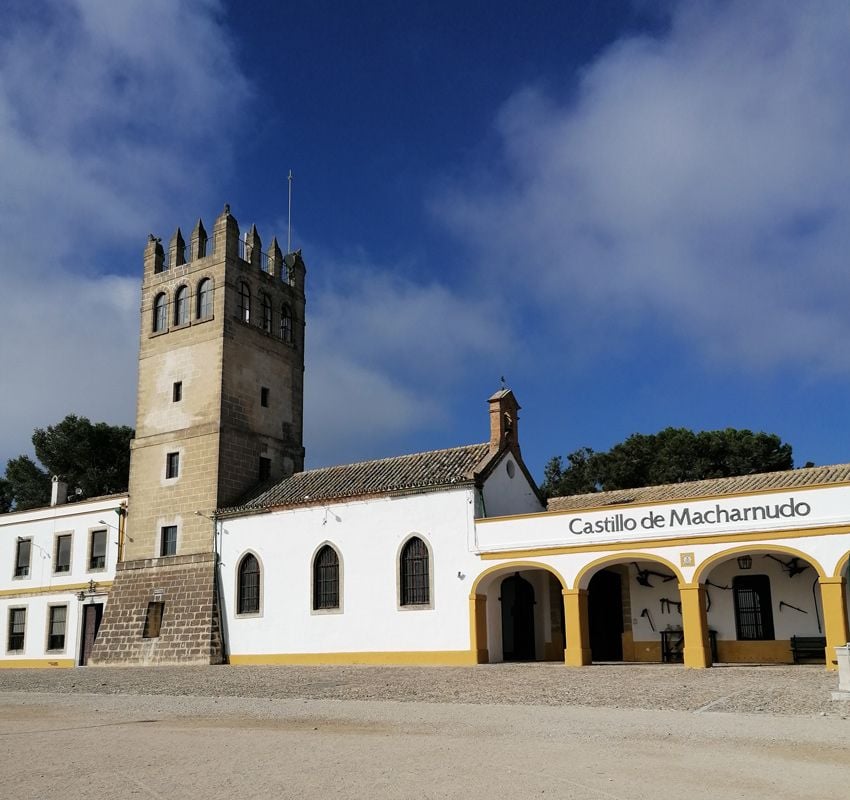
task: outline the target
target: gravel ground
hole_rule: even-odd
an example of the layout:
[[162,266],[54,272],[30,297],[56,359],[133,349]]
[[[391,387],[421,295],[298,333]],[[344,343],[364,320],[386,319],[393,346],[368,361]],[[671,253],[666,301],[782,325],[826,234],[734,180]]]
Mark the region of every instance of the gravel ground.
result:
[[846,718],[850,712],[850,702],[831,700],[831,692],[837,688],[837,674],[826,672],[822,666],[719,666],[706,670],[688,670],[676,665],[596,665],[581,669],[568,669],[559,663],[482,665],[475,667],[431,667],[309,666],[98,668],[59,670],[0,670],[0,693],[27,693],[159,696],[213,698],[248,698],[445,703],[484,705],[577,706],[699,712],[726,712],[791,716],[812,715]]

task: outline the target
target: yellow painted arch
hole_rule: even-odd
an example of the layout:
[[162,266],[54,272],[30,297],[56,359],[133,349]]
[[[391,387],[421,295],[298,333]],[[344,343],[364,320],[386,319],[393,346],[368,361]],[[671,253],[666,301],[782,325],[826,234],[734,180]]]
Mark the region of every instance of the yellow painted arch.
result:
[[839,559],[833,577],[843,577],[843,573],[848,563],[848,559],[850,559],[850,550]]
[[763,545],[753,543],[727,549],[710,556],[700,563],[694,574],[693,585],[701,584],[707,576],[708,571],[720,562],[724,561],[743,553],[780,553],[803,559],[816,570],[819,577],[823,578],[827,577],[826,572],[816,559],[797,549],[782,545],[768,544]]
[[519,560],[521,561],[511,561],[495,565],[488,568],[479,574],[474,581],[470,593],[470,597],[473,598],[477,595],[478,588],[483,579],[501,571],[510,572],[532,569],[538,569],[546,571],[550,573],[560,581],[563,590],[567,588],[567,583],[561,574],[555,568],[543,563],[531,561]]
[[620,552],[603,556],[585,565],[578,574],[575,583],[575,589],[587,589],[587,585],[582,585],[587,577],[587,584],[592,574],[601,568],[625,562],[638,561],[647,561],[655,563],[670,569],[677,578],[680,584],[684,583],[684,579],[678,567],[666,559],[657,555],[638,552]]

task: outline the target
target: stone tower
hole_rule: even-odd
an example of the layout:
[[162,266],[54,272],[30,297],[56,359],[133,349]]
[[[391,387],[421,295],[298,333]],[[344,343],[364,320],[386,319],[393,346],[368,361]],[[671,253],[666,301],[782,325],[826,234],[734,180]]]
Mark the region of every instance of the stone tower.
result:
[[283,255],[275,238],[265,252],[255,227],[241,238],[237,222],[226,205],[209,237],[199,219],[187,246],[179,227],[165,252],[159,240],[150,236],[144,255],[136,433],[131,452],[129,512],[115,580],[90,664],[210,664],[222,660],[217,578],[216,509],[236,504],[257,485],[278,480],[303,469],[302,425],[304,352],[305,268],[300,252]]

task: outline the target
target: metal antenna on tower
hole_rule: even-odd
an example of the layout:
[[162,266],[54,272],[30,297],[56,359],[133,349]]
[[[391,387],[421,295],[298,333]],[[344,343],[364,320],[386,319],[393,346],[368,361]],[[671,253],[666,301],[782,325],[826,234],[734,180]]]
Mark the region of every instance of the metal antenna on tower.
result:
[[288,176],[288,221],[287,244],[287,253],[292,253],[291,242],[291,223],[292,201],[292,188],[293,174],[290,168]]

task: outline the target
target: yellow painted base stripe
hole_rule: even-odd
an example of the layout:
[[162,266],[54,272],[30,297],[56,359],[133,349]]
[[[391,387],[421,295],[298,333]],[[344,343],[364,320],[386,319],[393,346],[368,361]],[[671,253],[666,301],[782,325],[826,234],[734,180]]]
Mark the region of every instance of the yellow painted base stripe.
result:
[[0,659],[0,669],[7,668],[32,669],[35,668],[70,668],[75,666],[74,659]]
[[[32,596],[37,595],[68,593],[83,591],[89,592],[89,582],[85,583],[71,584],[60,584],[44,586],[35,586],[28,589],[24,583],[19,588],[3,590],[0,590],[0,598]],[[96,592],[104,592],[110,589],[113,581],[96,582]]]
[[767,532],[749,532],[697,535],[664,539],[637,539],[626,541],[569,546],[548,546],[519,550],[512,550],[478,553],[481,560],[499,560],[537,558],[545,556],[595,552],[605,553],[610,551],[631,550],[642,548],[689,547],[700,544],[733,544],[794,538],[816,537],[850,533],[850,526],[816,528]]
[[473,665],[478,663],[478,653],[465,649],[464,651],[420,651],[308,653],[256,654],[231,654],[228,661],[233,665],[433,665],[454,666]]

